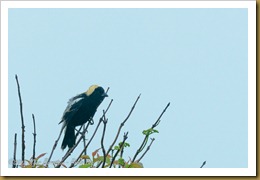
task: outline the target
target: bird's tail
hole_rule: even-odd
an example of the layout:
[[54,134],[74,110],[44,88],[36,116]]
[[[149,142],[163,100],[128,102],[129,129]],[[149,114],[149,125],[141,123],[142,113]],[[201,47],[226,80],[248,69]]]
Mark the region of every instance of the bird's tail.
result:
[[68,146],[70,148],[74,146],[75,144],[75,139],[76,139],[74,131],[74,127],[72,126],[67,126],[65,130],[65,133],[64,138],[62,142],[61,149],[63,150]]

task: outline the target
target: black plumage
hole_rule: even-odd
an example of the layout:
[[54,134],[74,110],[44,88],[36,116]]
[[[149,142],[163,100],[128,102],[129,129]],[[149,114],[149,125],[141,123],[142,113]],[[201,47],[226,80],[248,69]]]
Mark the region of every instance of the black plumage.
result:
[[78,126],[82,125],[88,121],[91,121],[98,107],[102,102],[107,95],[102,87],[96,85],[92,85],[87,91],[76,96],[70,99],[66,108],[63,114],[62,119],[60,123],[63,122],[63,128],[65,128],[65,133],[61,148],[64,149],[68,146],[70,148],[74,146],[75,144],[75,127]]

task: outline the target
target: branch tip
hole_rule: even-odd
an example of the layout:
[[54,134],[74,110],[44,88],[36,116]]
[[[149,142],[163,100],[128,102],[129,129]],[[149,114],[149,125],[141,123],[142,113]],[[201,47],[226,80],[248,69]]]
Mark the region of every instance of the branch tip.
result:
[[106,91],[106,93],[109,91],[110,87],[108,87]]

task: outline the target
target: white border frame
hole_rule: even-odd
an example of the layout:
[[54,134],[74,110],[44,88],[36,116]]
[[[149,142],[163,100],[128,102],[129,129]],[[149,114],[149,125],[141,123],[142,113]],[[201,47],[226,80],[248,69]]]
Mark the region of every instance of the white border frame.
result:
[[[1,4],[1,83],[1,176],[84,176],[256,176],[256,2],[254,1],[2,1]],[[248,10],[248,168],[154,168],[132,169],[88,169],[74,168],[69,170],[63,169],[65,168],[57,169],[52,168],[44,169],[8,168],[8,142],[7,138],[8,132],[8,8],[247,8]]]

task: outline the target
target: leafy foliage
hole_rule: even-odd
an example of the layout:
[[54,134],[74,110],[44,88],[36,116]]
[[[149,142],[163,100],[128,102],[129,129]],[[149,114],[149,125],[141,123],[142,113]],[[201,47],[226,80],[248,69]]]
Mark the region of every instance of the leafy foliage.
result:
[[31,158],[30,160],[24,160],[28,163],[26,164],[21,164],[21,167],[24,168],[45,168],[44,164],[38,163],[40,159],[46,155],[46,153],[43,153],[41,154],[34,159]]
[[[103,162],[104,157],[99,154],[100,148],[92,152],[92,158],[91,158],[87,155],[82,155],[81,160],[80,158],[81,163],[83,160],[87,160],[87,163],[79,165],[78,167],[81,168],[96,168],[98,164]],[[142,163],[136,162],[131,162],[130,160],[126,162],[122,157],[118,157],[117,160],[114,161],[112,165],[115,169],[116,167],[127,168],[143,168],[143,167]],[[112,160],[112,156],[108,155],[106,158],[105,168],[110,167]],[[127,143],[125,143],[125,146],[127,147],[131,146]],[[114,150],[118,150],[117,148],[120,146],[115,146]]]

